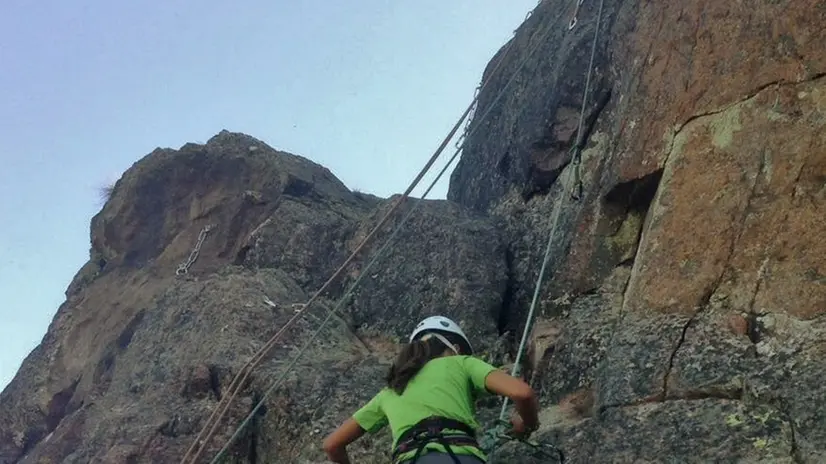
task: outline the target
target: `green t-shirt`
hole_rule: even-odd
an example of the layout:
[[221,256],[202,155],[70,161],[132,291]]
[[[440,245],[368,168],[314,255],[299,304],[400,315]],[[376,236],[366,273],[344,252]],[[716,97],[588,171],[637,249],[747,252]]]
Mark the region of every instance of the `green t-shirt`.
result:
[[[486,393],[485,380],[488,374],[497,368],[477,358],[470,356],[456,355],[437,358],[428,362],[409,383],[403,394],[399,395],[390,388],[385,387],[364,406],[353,415],[353,419],[367,432],[375,433],[389,423],[393,439],[393,449],[402,434],[423,419],[433,416],[440,416],[460,421],[477,430],[479,425],[475,418],[475,399]],[[487,458],[483,452],[473,447],[451,446],[456,454],[473,454],[486,462]],[[445,448],[437,443],[429,443],[425,448],[444,452]],[[415,454],[415,450],[399,456],[399,461],[409,458]]]

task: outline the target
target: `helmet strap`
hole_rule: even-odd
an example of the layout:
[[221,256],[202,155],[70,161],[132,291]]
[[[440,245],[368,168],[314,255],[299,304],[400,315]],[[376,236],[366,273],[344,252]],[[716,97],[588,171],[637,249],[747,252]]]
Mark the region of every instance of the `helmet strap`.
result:
[[420,338],[421,341],[425,341],[431,338],[435,338],[442,342],[442,343],[456,354],[458,355],[460,353],[456,349],[453,344],[452,344],[443,336],[437,333],[429,332]]

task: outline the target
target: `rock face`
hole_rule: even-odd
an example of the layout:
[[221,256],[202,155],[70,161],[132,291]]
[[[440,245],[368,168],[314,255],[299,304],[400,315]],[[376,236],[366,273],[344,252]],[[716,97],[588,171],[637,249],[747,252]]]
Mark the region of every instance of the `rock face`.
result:
[[[535,381],[549,407],[543,437],[567,449],[569,462],[606,461],[618,462],[655,461],[822,462],[826,457],[826,415],[810,405],[825,391],[813,381],[823,373],[826,288],[820,276],[826,264],[821,233],[826,174],[826,56],[816,45],[825,38],[826,10],[821,2],[798,2],[793,12],[785,3],[754,5],[694,1],[671,3],[605,2],[596,48],[594,72],[583,117],[582,198],[570,198],[575,179],[571,148],[578,126],[575,103],[583,96],[599,2],[586,2],[579,10],[579,24],[571,31],[557,25],[557,13],[573,14],[562,2],[546,1],[520,30],[513,56],[505,59],[505,69],[515,70],[521,57],[535,45],[538,52],[491,111],[492,119],[481,123],[453,176],[449,199],[507,221],[512,262],[512,314],[524,313],[554,210],[560,208],[551,255],[552,278],[543,285],[542,324],[535,333]],[[494,102],[504,85],[504,77],[481,95],[481,102]],[[547,25],[552,28],[549,41],[530,42]],[[569,407],[573,398],[588,398],[587,407]]]
[[[43,342],[33,351],[0,399],[0,462],[166,462],[181,458],[239,368],[271,337],[336,269],[390,205],[387,201],[350,191],[327,170],[303,158],[276,151],[250,136],[223,132],[202,146],[190,144],[178,150],[156,150],[127,171],[103,209],[92,221],[92,257],[75,278]],[[383,263],[378,261],[343,312],[335,316],[268,401],[260,422],[231,450],[236,459],[291,463],[309,457],[320,459],[318,430],[328,430],[344,411],[356,409],[379,385],[398,338],[421,317],[445,311],[463,321],[483,349],[498,337],[498,319],[508,287],[505,241],[491,221],[451,203],[434,201],[417,205],[418,213],[406,223]],[[369,249],[282,340],[230,410],[230,420],[239,423],[313,333],[335,301],[378,251]],[[214,454],[235,431],[230,427],[218,434],[207,452]],[[275,446],[285,437],[284,421],[290,422],[292,449]],[[194,255],[187,272],[176,276],[176,269]],[[197,257],[191,252],[201,240]],[[380,243],[390,234],[379,232]]]
[[[228,454],[231,462],[324,463],[320,438],[377,391],[397,345],[420,317],[446,312],[466,326],[482,356],[501,365],[514,356],[548,237],[552,232],[550,262],[524,368],[544,404],[537,442],[562,448],[567,462],[823,462],[826,458],[826,413],[822,407],[826,322],[826,241],[821,240],[826,186],[826,5],[815,1],[748,3],[604,1],[582,3],[545,0],[518,30],[512,44],[492,59],[461,161],[452,176],[448,202],[410,200],[253,374],[204,454],[211,459],[264,394],[268,398]],[[276,151],[250,136],[223,132],[205,144],[153,152],[127,171],[92,224],[91,260],[78,273],[44,338],[0,397],[0,463],[81,462],[178,462],[241,367],[332,274],[390,207],[392,201],[351,192],[327,170],[300,157]],[[389,436],[382,434],[362,440],[350,450],[355,463],[388,463]],[[495,453],[496,462],[554,462],[523,444],[510,442]],[[360,284],[321,332],[311,339],[331,308],[358,279]],[[416,208],[384,255],[377,252],[412,207]],[[490,399],[479,406],[484,419],[493,418],[500,403]],[[598,29],[592,75],[586,92],[592,42]]]

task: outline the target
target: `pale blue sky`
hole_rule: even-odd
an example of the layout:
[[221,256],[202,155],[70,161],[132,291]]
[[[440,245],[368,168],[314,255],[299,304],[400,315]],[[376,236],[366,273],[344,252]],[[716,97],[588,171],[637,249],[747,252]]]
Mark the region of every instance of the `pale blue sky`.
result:
[[[403,191],[470,101],[486,63],[511,35],[537,0],[241,0],[237,2],[210,0],[155,0],[143,2],[116,2],[100,0],[3,0],[0,4],[0,220],[0,388],[6,385],[30,350],[41,340],[70,280],[89,255],[89,219],[101,208],[97,188],[115,179],[134,162],[158,146],[177,148],[187,142],[204,142],[222,129],[248,133],[279,149],[302,155],[330,168],[346,185],[383,196]],[[434,195],[443,199],[448,187],[445,180]]]

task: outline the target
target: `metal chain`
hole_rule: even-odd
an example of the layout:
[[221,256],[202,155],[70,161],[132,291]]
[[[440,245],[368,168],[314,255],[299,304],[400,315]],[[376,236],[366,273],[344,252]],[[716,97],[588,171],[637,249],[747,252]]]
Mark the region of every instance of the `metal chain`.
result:
[[181,263],[176,270],[176,275],[183,275],[187,274],[190,267],[196,261],[203,243],[207,234],[216,226],[212,224],[204,227],[200,232],[195,246],[185,262]]

